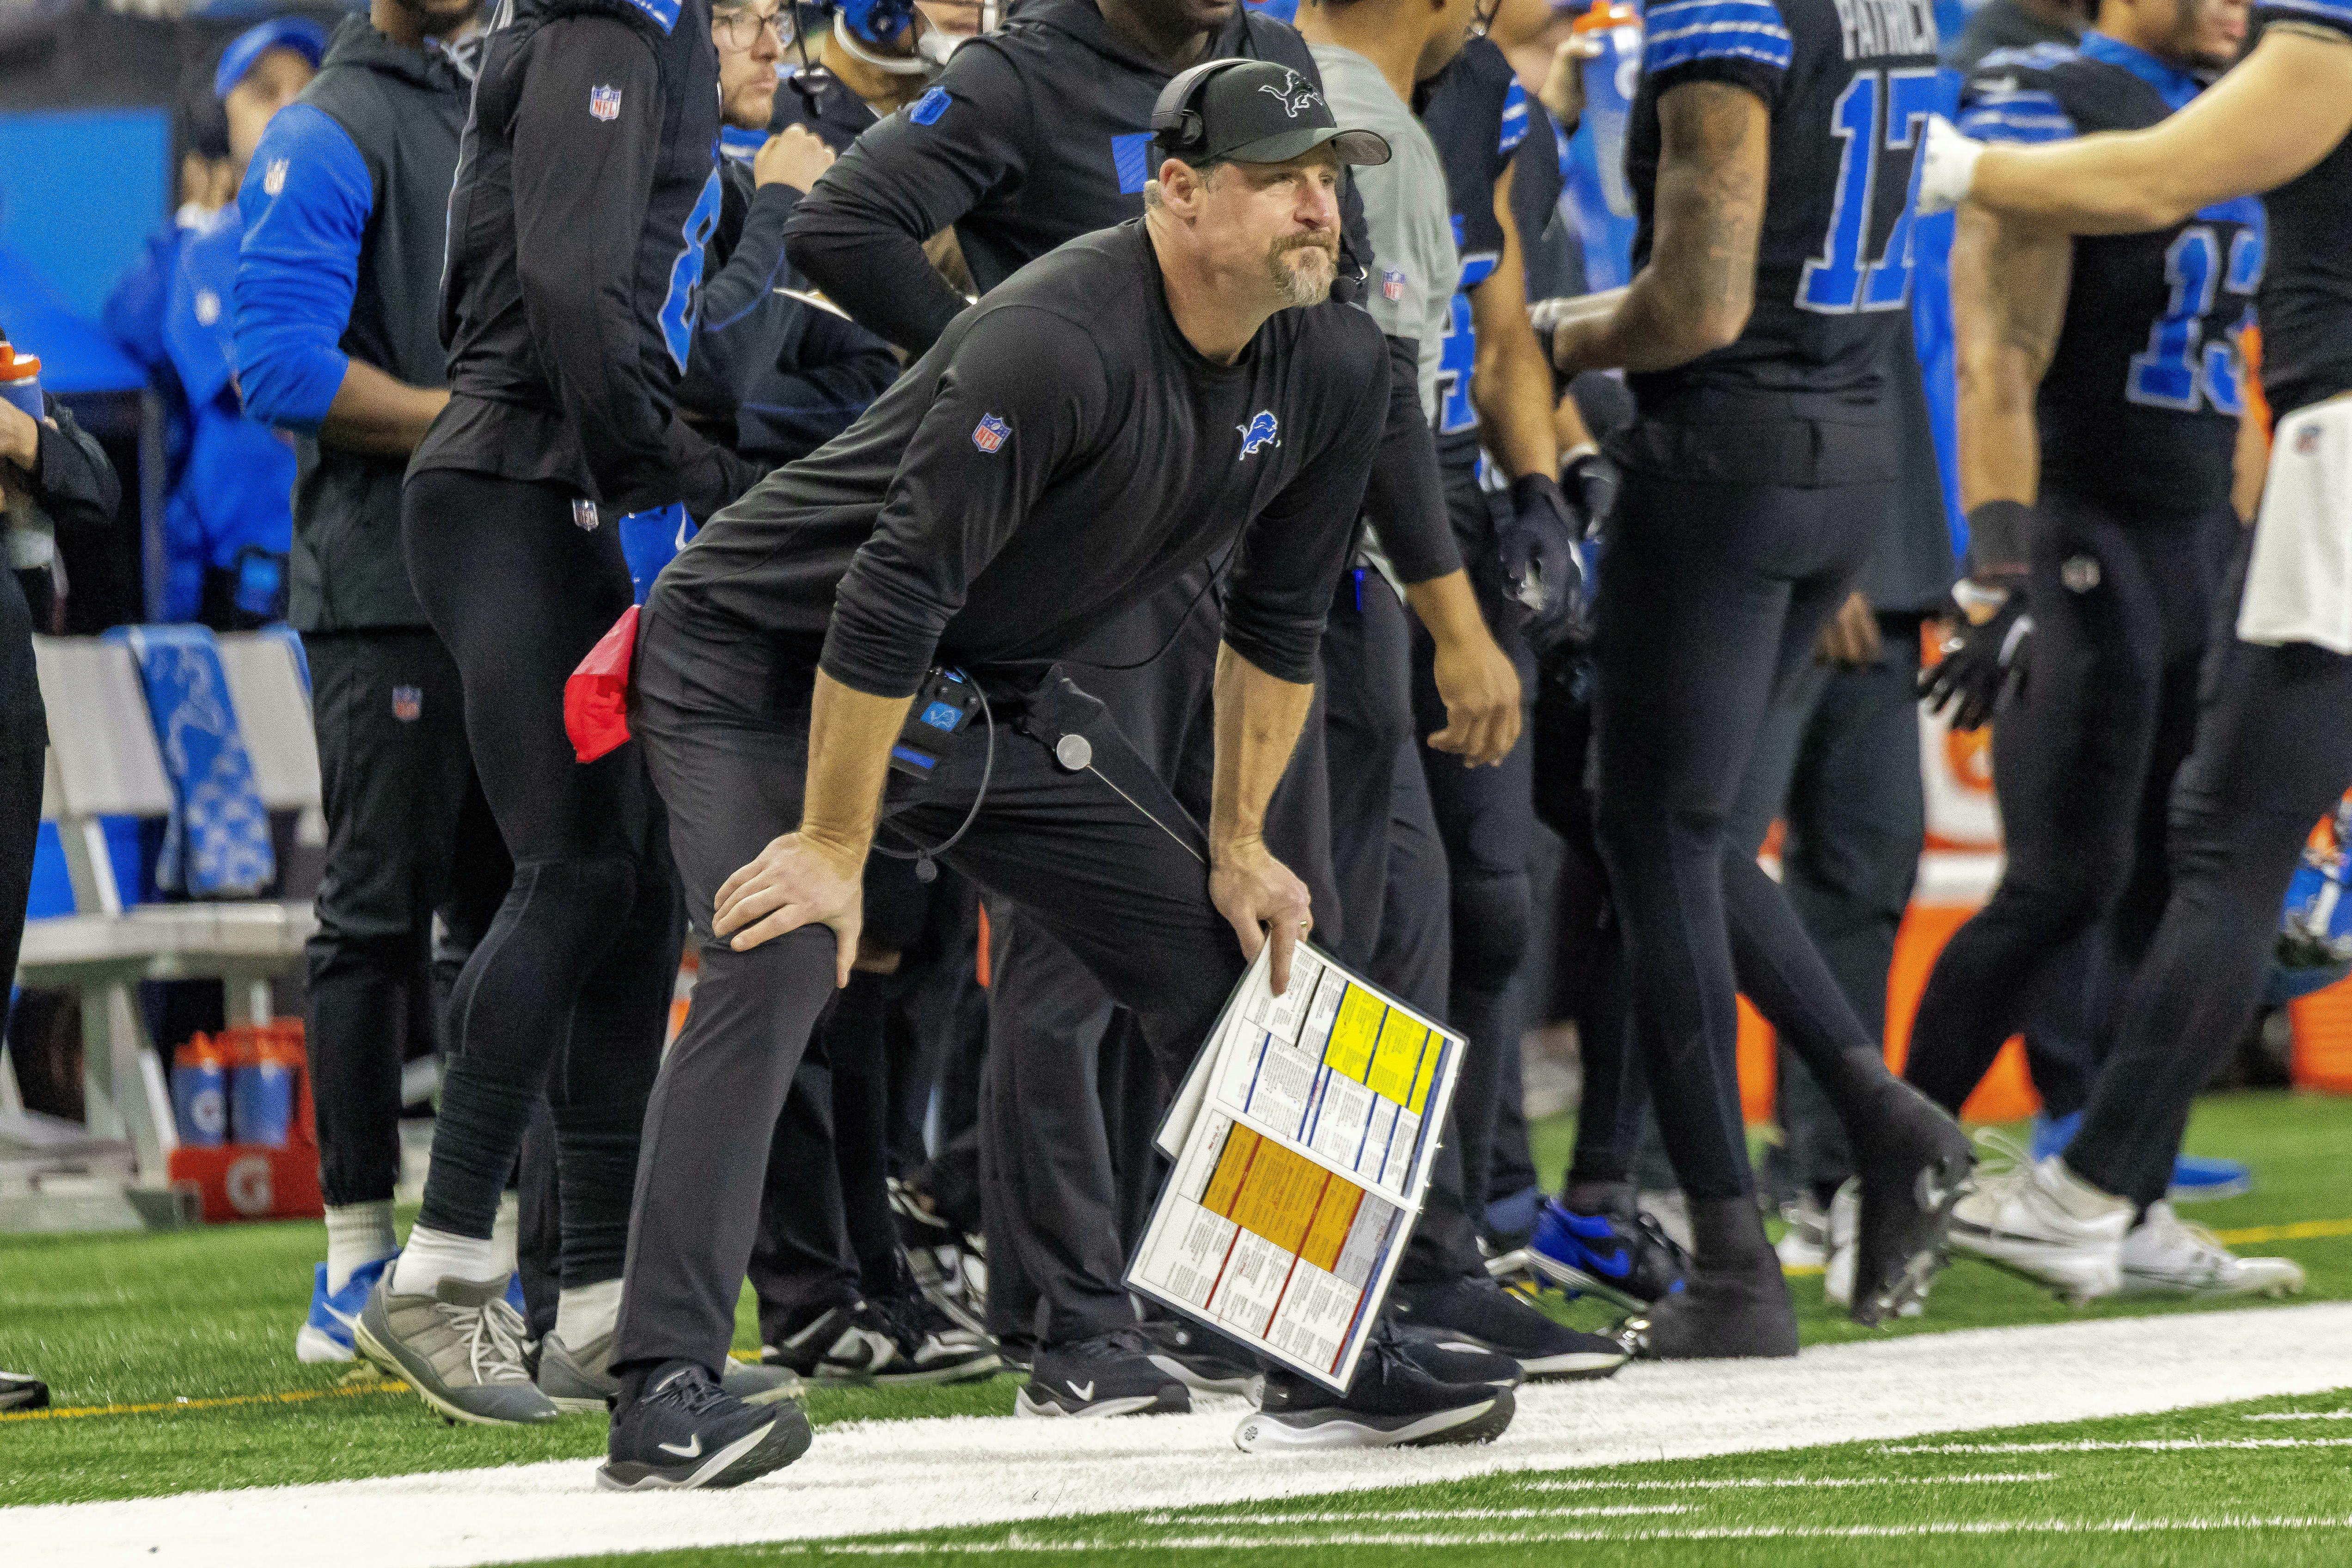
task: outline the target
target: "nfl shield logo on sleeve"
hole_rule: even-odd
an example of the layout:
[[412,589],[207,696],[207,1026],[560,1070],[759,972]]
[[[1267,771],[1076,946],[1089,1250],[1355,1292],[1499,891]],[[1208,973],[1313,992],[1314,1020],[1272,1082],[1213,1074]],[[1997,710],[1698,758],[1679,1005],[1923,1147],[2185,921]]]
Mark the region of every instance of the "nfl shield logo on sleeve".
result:
[[391,691],[392,711],[396,721],[405,723],[414,722],[421,717],[422,699],[421,689],[412,686],[395,686]]
[[621,92],[619,89],[607,86],[592,87],[589,108],[592,116],[599,121],[611,121],[616,120],[621,106]]
[[983,454],[993,454],[1000,449],[1010,432],[1009,424],[992,414],[985,414],[974,430],[971,438],[975,447]]
[[1381,272],[1382,295],[1391,303],[1400,302],[1403,297],[1405,279],[1402,271],[1384,268]]

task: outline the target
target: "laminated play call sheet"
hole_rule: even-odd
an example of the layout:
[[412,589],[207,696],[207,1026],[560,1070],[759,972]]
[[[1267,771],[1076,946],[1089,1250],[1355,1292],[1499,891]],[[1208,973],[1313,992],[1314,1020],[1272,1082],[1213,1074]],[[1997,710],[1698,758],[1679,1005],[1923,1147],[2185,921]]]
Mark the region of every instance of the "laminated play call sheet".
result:
[[1129,1288],[1181,1310],[1336,1389],[1345,1389],[1418,1213],[1465,1042],[1350,974],[1328,955],[1302,943],[1294,955],[1291,984],[1282,997],[1272,994],[1265,951],[1242,980],[1181,1089],[1156,1142],[1176,1164],[1128,1274]]

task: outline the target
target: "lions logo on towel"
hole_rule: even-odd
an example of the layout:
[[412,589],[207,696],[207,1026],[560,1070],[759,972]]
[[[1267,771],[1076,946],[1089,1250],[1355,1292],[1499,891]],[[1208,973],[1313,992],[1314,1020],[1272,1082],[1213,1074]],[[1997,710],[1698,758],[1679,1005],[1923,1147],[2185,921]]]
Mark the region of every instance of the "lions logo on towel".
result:
[[621,105],[621,89],[609,86],[592,87],[589,107],[592,117],[603,121],[612,121],[616,120]]
[[1240,458],[1245,458],[1265,446],[1279,446],[1277,421],[1272,411],[1260,411],[1252,417],[1246,426],[1236,427],[1243,437]]
[[985,414],[973,431],[971,438],[976,448],[984,454],[993,454],[1001,448],[1010,432],[1009,424],[992,414]]

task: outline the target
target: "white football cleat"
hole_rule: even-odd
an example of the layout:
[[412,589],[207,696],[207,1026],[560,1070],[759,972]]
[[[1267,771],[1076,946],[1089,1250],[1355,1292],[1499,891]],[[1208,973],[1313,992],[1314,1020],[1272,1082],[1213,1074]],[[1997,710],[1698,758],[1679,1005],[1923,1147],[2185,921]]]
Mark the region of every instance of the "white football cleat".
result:
[[[2009,1169],[1981,1175],[1976,1190],[1961,1199],[1954,1210],[1948,1240],[1954,1248],[1990,1261],[2048,1285],[2077,1304],[2116,1293],[2121,1289],[2123,1244],[2133,1221],[2134,1205],[2084,1183],[2063,1163],[2063,1156],[2053,1155],[2034,1163],[2021,1160]],[[2021,1152],[1996,1136],[1982,1140],[1994,1148]]]
[[2229,1251],[2209,1228],[2180,1220],[2168,1201],[2151,1204],[2140,1224],[2130,1231],[2122,1248],[2122,1289],[2129,1294],[2166,1294],[2201,1298],[2265,1295],[2279,1297],[2302,1292],[2307,1280],[2303,1268],[2291,1259],[2281,1258],[2239,1258]]

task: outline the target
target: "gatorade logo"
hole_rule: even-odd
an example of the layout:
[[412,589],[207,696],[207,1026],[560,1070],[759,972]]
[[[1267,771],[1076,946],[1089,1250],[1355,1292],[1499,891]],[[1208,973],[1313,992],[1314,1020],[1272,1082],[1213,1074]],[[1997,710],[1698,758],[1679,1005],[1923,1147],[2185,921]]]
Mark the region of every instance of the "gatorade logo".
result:
[[263,1216],[270,1213],[274,1205],[272,1173],[268,1160],[261,1154],[248,1154],[230,1163],[224,1174],[224,1190],[228,1202],[238,1213],[250,1216]]

